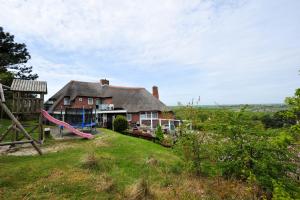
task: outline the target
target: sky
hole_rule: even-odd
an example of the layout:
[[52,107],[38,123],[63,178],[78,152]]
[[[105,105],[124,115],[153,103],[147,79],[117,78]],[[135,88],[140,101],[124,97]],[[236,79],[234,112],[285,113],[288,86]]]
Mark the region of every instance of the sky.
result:
[[71,80],[96,82],[103,78],[109,79],[111,85],[115,85],[144,87],[151,92],[153,85],[158,85],[160,98],[166,105],[186,104],[200,98],[200,105],[231,104],[283,103],[285,98],[293,95],[295,89],[299,87],[300,53],[300,0],[294,0],[129,0],[0,0],[0,25],[8,32],[14,35],[17,42],[25,43],[31,55],[30,65],[39,76],[39,80],[48,81],[48,98],[56,92]]

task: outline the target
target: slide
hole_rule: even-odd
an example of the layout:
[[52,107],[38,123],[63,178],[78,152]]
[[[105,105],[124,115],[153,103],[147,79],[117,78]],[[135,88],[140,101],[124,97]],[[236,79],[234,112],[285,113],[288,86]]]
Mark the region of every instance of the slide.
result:
[[47,111],[43,110],[42,109],[42,114],[45,118],[51,122],[60,126],[62,126],[70,131],[75,134],[81,137],[90,139],[94,137],[93,136],[92,134],[84,133],[76,129],[67,123],[54,118],[54,117],[51,116]]

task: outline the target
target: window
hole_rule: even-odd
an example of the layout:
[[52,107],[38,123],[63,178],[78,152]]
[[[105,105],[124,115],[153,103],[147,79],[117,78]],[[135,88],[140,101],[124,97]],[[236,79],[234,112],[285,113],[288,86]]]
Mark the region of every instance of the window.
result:
[[88,105],[93,105],[93,98],[88,98]]
[[132,121],[132,114],[127,114],[127,121]]
[[70,105],[70,97],[64,97],[64,105]]
[[82,102],[82,98],[79,98],[79,102]]
[[152,115],[152,119],[158,119],[158,113],[156,112],[141,112],[140,114],[140,118],[143,119],[147,119],[147,120],[151,119],[151,115]]
[[151,112],[147,112],[146,114],[147,118],[146,116],[147,119],[151,119]]
[[146,113],[141,113],[140,116],[141,119],[146,119],[147,117]]
[[152,118],[154,119],[158,119],[158,113],[156,112],[152,112]]
[[101,99],[96,99],[96,105],[98,105],[102,104]]

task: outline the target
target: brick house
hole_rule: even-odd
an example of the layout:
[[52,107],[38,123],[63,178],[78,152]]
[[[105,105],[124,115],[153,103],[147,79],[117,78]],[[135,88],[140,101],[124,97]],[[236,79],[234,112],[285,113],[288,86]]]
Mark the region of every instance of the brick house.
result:
[[[68,122],[79,123],[82,121],[82,112],[89,113],[84,119],[96,122],[99,126],[104,127],[111,128],[113,119],[118,115],[125,115],[131,125],[144,126],[153,129],[159,124],[170,128],[175,125],[174,114],[166,105],[159,100],[158,86],[153,86],[152,90],[152,94],[144,88],[136,87],[125,87],[109,85],[109,80],[101,79],[100,82],[89,82],[71,81],[68,83],[48,100],[45,104],[45,106],[49,113],[56,117]],[[71,121],[69,116],[73,116]]]

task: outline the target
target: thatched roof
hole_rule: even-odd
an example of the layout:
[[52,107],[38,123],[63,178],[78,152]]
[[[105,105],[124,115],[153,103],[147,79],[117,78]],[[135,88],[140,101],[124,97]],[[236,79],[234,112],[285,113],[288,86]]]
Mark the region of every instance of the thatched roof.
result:
[[111,97],[115,108],[121,108],[127,110],[127,112],[155,111],[170,111],[170,109],[164,104],[144,88],[122,87],[118,86],[102,85],[99,83],[83,82],[75,81],[71,81],[49,99],[49,100],[53,100],[56,102],[50,107],[49,111],[53,111],[59,101],[63,99],[64,97],[69,96],[71,101],[75,99],[77,96],[94,97],[104,98]]

